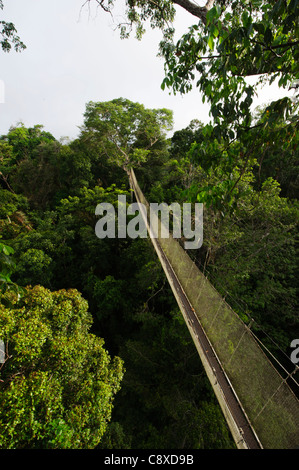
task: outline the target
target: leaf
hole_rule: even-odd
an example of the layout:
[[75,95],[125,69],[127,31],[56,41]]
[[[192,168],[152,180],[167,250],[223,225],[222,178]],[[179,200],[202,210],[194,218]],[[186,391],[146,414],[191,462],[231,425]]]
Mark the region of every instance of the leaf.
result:
[[214,40],[213,36],[209,36],[208,41],[208,45],[211,50],[215,49],[214,48]]
[[270,44],[271,43],[273,38],[271,29],[268,27],[265,32],[264,37],[265,42],[268,44]]
[[14,253],[14,249],[12,247],[5,245],[3,245],[3,249],[4,255],[5,253],[8,257],[9,255]]
[[218,14],[217,11],[216,7],[214,7],[209,10],[208,11],[206,15],[207,24],[211,23],[215,17],[217,17]]
[[263,23],[255,23],[254,22],[253,27],[259,34],[263,35],[265,30],[264,25]]

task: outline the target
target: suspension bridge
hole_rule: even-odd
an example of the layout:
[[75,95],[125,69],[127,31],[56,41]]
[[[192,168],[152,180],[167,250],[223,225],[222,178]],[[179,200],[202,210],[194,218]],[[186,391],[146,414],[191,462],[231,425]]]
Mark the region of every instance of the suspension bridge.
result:
[[134,193],[153,245],[167,278],[211,384],[237,447],[241,449],[299,449],[299,401],[287,382],[291,375],[287,371],[284,377],[280,374],[259,345],[251,330],[231,308],[203,274],[176,240],[170,235],[166,238],[161,237],[161,220],[157,219],[158,232],[153,234],[149,216],[149,205],[138,184],[134,171],[130,170],[129,175],[130,185]]

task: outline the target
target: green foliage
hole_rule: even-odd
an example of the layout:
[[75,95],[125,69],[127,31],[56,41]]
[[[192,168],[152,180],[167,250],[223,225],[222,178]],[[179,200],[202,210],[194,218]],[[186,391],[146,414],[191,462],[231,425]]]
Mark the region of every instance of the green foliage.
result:
[[[134,29],[136,38],[140,40],[144,34],[147,26],[153,29],[158,28],[162,30],[165,37],[171,37],[173,33],[173,29],[171,23],[175,15],[175,9],[171,1],[167,0],[160,1],[159,3],[149,3],[144,0],[138,0],[132,1],[128,0],[126,3],[126,10],[124,13],[124,21],[119,23],[116,25],[120,32],[121,38],[128,38]],[[112,15],[114,4],[114,0],[105,0],[107,1],[97,2],[105,12],[110,12]],[[87,0],[88,4],[94,0]]]
[[[162,30],[160,55],[164,57],[166,75],[161,87],[185,94],[195,85],[210,105],[211,123],[204,125],[197,120],[167,139],[167,133],[172,129],[172,111],[164,109],[146,109],[143,105],[121,98],[106,102],[91,102],[87,104],[80,136],[68,145],[59,142],[39,124],[28,129],[21,123],[0,138],[0,282],[1,288],[0,337],[5,343],[6,356],[0,370],[0,448],[101,448],[210,449],[234,447],[229,431],[162,270],[149,240],[98,239],[95,234],[95,207],[103,201],[116,206],[118,195],[131,196],[126,172],[134,166],[139,183],[151,202],[204,202],[204,244],[189,254],[244,321],[255,318],[254,331],[274,353],[285,351],[298,328],[297,262],[298,210],[298,100],[284,97],[252,112],[252,104],[258,85],[276,83],[286,90],[298,77],[298,4],[297,0],[277,1],[218,0],[209,10],[189,2],[136,0],[126,2],[126,19],[119,25],[121,37],[127,37],[134,27],[139,40],[148,26]],[[173,24],[176,2],[199,20],[175,44]],[[2,50],[24,49],[13,24],[2,21]],[[111,11],[115,1],[95,2],[107,11]],[[257,77],[255,84],[247,77]]]
[[34,285],[40,283],[43,285],[49,285],[51,276],[49,269],[52,259],[41,250],[33,248],[29,248],[28,250],[20,255],[18,262],[18,277],[22,279],[23,283],[26,285],[30,283]]
[[0,243],[0,279],[2,291],[7,285],[8,284],[12,284],[10,277],[15,265],[10,256],[10,255],[14,253],[14,252],[13,248],[2,243]]
[[[187,93],[191,88],[197,74],[199,78],[196,83],[203,95],[211,103],[211,114],[216,125],[221,125],[225,122],[222,134],[229,138],[230,132],[237,133],[237,127],[243,126],[247,128],[251,123],[251,112],[250,108],[257,84],[251,85],[245,81],[245,77],[259,75],[261,81],[271,83],[277,79],[280,87],[288,87],[298,76],[298,49],[297,45],[298,27],[296,20],[298,16],[298,2],[251,2],[249,9],[246,0],[239,2],[230,1],[224,6],[217,4],[207,13],[206,22],[190,27],[188,32],[175,44],[165,42],[161,44],[161,54],[165,57],[166,77],[162,86],[172,87],[175,92]],[[280,112],[285,105],[286,114],[293,115],[295,104],[288,100],[283,103],[276,102]]]
[[[95,233],[95,207],[102,202],[109,202],[116,208],[118,196],[125,195],[129,205],[131,198],[126,170],[134,166],[140,185],[151,202],[204,202],[204,242],[202,248],[188,253],[246,323],[251,315],[264,330],[252,327],[262,340],[265,330],[285,351],[298,324],[296,247],[298,216],[296,168],[298,137],[296,120],[289,114],[286,100],[258,110],[252,117],[250,128],[241,123],[235,136],[232,120],[226,135],[221,122],[205,125],[194,119],[186,129],[175,132],[171,139],[165,138],[171,122],[171,113],[166,110],[148,110],[138,103],[117,99],[106,103],[88,103],[80,137],[64,146],[39,126],[28,129],[19,125],[0,138],[1,204],[0,214],[2,270],[16,286],[34,286],[18,301],[13,290],[2,296],[1,333],[7,347],[7,359],[1,370],[1,396],[0,429],[4,429],[2,447],[67,448],[97,447],[113,449],[124,448],[230,448],[234,445],[182,318],[176,312],[177,306],[150,241],[146,239],[98,239]],[[217,9],[209,12],[207,27],[218,17]],[[110,361],[101,338],[105,338],[107,351],[121,360]],[[127,371],[121,382],[123,360]],[[214,48],[219,36],[214,28]],[[266,341],[267,346],[276,353],[275,347]]]
[[166,109],[154,110],[145,109],[143,105],[121,98],[109,102],[97,103],[89,102],[86,107],[84,126],[82,129],[82,135],[91,133],[111,162],[115,163],[126,170],[133,166],[140,164],[151,158],[152,154],[155,154],[155,149],[165,141],[165,132],[171,129],[172,125],[172,112]]
[[[179,313],[172,313],[165,318],[160,315],[156,315],[148,311],[144,316],[141,328],[133,339],[128,340],[122,349],[121,354],[126,363],[130,365],[124,378],[124,383],[122,389],[117,398],[117,404],[115,410],[115,420],[124,423],[131,440],[131,448],[168,449],[234,448],[225,422],[203,370],[188,331]],[[129,401],[135,404],[134,408],[126,408],[125,403]]]
[[[16,52],[24,50],[26,47],[17,34],[17,30],[12,22],[7,22],[1,19],[0,24],[2,28],[0,32],[0,42],[3,52],[9,52],[13,46]],[[0,10],[3,10],[4,6],[2,0],[0,0]]]
[[1,304],[0,336],[7,346],[7,356],[1,371],[0,400],[1,404],[0,419],[0,448],[94,448],[100,441],[110,420],[114,396],[119,389],[123,374],[122,361],[116,356],[112,361],[103,346],[104,341],[89,332],[92,322],[87,303],[76,290],[64,290],[53,292],[37,285],[10,308],[6,308]]
[[[281,142],[283,154],[292,166],[285,165],[281,171],[281,157],[275,161],[276,176],[283,185],[284,194],[296,197],[297,184],[296,173],[298,159],[296,155],[298,130],[298,119],[296,113],[298,106],[298,98],[291,99],[286,96],[270,102],[257,124],[252,113],[252,104],[259,85],[277,83],[280,88],[287,89],[298,81],[298,2],[293,0],[283,1],[267,1],[263,0],[254,2],[229,0],[224,1],[207,2],[203,8],[190,2],[181,2],[174,0],[170,2],[151,3],[140,1],[132,3],[127,1],[127,16],[129,28],[125,30],[124,38],[128,35],[133,25],[142,32],[147,19],[150,19],[150,25],[161,30],[163,38],[160,44],[160,54],[165,60],[165,78],[162,84],[162,89],[169,88],[175,93],[186,94],[194,85],[198,87],[204,101],[208,100],[213,125],[207,126],[192,148],[192,162],[200,157],[200,165],[206,170],[213,167],[218,167],[220,159],[224,160],[222,180],[216,189],[212,187],[203,188],[199,197],[204,202],[217,205],[218,209],[223,210],[226,204],[231,204],[235,183],[232,178],[235,165],[241,165],[240,179],[256,159],[261,166],[267,169],[269,156],[276,152],[275,142]],[[198,20],[175,44],[173,35],[174,29],[168,24],[175,19],[174,5],[177,3]],[[268,171],[264,173],[259,170],[259,186],[268,177],[274,175]],[[110,11],[115,2],[111,1],[107,4],[100,3],[105,11]],[[292,179],[290,189],[285,182],[286,172],[288,181]],[[292,178],[286,167],[294,170]],[[256,77],[255,81],[249,81],[247,77]],[[258,149],[262,149],[259,159]]]
[[[220,0],[213,2],[212,9],[209,1],[203,8],[191,2],[170,1],[150,3],[139,0],[134,2],[126,1],[125,23],[119,25],[122,37],[127,37],[135,25],[138,39],[142,36],[146,25],[160,29],[163,35],[163,39],[160,44],[160,54],[165,60],[166,75],[161,88],[170,87],[174,92],[187,93],[198,75],[196,83],[203,95],[211,103],[211,114],[216,124],[220,125],[225,124],[222,129],[222,134],[228,137],[230,132],[236,133],[240,124],[247,128],[251,123],[250,108],[256,88],[244,79],[249,76],[259,76],[261,81],[271,83],[277,79],[280,87],[286,87],[298,77],[298,2],[294,0],[282,1],[267,1],[263,0],[254,2],[229,0],[224,2]],[[173,42],[175,19],[175,4],[178,4],[199,21],[189,28],[188,32],[182,36],[176,44]],[[286,113],[293,114],[294,104],[290,100],[286,103],[277,104],[280,109],[285,106]],[[107,2],[98,2],[105,11],[112,11],[114,0]]]
[[[299,214],[297,201],[291,202],[281,197],[279,184],[272,178],[265,179],[260,190],[256,190],[254,172],[247,170],[241,179],[235,175],[233,179],[238,181],[228,199],[225,187],[219,181],[221,169],[201,178],[202,188],[197,197],[207,203],[204,218],[205,240],[200,253],[194,254],[216,287],[224,296],[228,296],[228,303],[242,316],[247,313],[255,319],[282,348],[286,351],[294,329],[298,328],[298,302],[296,281],[297,275],[297,235]],[[262,335],[268,345],[268,339]],[[195,183],[195,195],[197,186]]]
[[59,182],[59,169],[57,164],[58,156],[61,146],[50,133],[43,131],[43,126],[37,125],[32,128],[27,128],[21,123],[16,127],[12,127],[7,135],[1,137],[0,146],[0,176],[5,184],[6,188],[11,191],[13,186],[15,192],[23,194],[29,200],[32,205],[46,207],[57,190],[57,179]]
[[9,304],[10,300],[9,299],[11,295],[16,295],[18,299],[25,293],[24,289],[11,280],[12,275],[16,267],[16,264],[11,255],[15,254],[14,253],[14,249],[11,247],[0,242],[0,298],[2,298],[2,301]]

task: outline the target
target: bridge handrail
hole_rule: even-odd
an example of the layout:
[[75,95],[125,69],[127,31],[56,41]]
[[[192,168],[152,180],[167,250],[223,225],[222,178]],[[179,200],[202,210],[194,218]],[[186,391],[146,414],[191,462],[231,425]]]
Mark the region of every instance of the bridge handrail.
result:
[[[262,350],[249,329],[241,319],[226,302],[203,274],[180,245],[171,235],[167,238],[163,238],[158,233],[158,241],[171,265],[192,307],[219,359],[248,417],[264,448],[281,449],[299,448],[299,401],[283,377],[279,373]],[[130,178],[132,187],[142,203],[148,208],[149,205],[138,184],[134,171],[131,170]]]

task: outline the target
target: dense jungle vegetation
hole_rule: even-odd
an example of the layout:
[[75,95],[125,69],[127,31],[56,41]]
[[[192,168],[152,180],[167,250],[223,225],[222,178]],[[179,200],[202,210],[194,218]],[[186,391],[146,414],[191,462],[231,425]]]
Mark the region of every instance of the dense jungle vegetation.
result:
[[[291,44],[298,31],[298,2],[249,2],[252,10],[244,9],[245,2],[216,2],[213,8],[197,15],[200,21],[176,44],[172,43],[171,32],[163,27],[173,14],[171,1],[159,8],[138,1],[131,4],[130,19],[141,35],[141,22],[150,17],[154,25],[163,30],[164,38],[161,44],[167,74],[162,86],[185,93],[199,73],[197,85],[211,105],[212,123],[202,124],[199,112],[187,128],[172,133],[172,111],[164,109],[148,109],[125,98],[87,103],[79,137],[69,142],[59,141],[39,123],[29,128],[20,123],[0,137],[0,268],[1,275],[0,336],[6,347],[5,362],[0,365],[0,448],[202,449],[235,448],[234,443],[190,336],[150,241],[142,238],[99,239],[95,234],[95,208],[101,201],[116,205],[118,195],[124,194],[130,204],[131,194],[126,170],[132,166],[149,202],[204,202],[204,238],[202,247],[189,253],[217,289],[246,323],[254,317],[254,331],[281,361],[290,354],[290,343],[299,329],[298,312],[298,136],[297,101],[286,97],[250,111],[254,89],[243,79],[256,69],[263,78],[279,80],[279,87],[289,87],[298,76],[298,49]],[[142,8],[143,16],[133,16],[136,7]],[[198,57],[211,56],[205,63]]]

